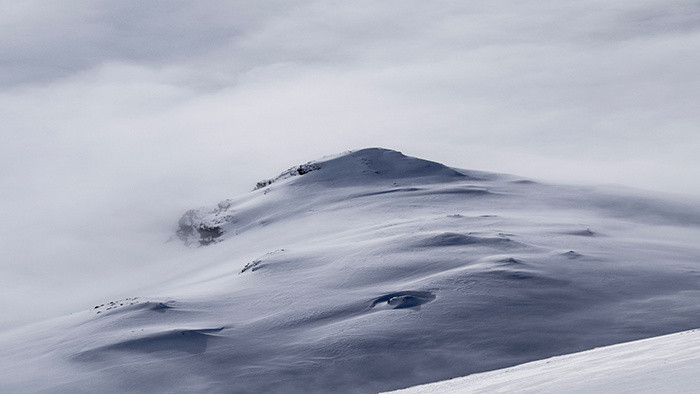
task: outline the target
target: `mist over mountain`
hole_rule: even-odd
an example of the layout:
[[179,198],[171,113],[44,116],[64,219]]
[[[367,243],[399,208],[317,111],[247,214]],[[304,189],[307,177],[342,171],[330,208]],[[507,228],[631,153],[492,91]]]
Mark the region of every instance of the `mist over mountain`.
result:
[[85,310],[0,334],[0,390],[10,392],[148,392],[376,392],[446,379],[612,344],[700,327],[700,247],[700,209],[696,202],[646,196],[630,190],[546,184],[511,175],[459,169],[381,148],[368,148],[327,157],[293,167],[251,186],[251,192],[202,208],[193,208],[177,218],[167,247],[178,253],[167,270],[148,278],[151,284],[123,300],[86,300]]

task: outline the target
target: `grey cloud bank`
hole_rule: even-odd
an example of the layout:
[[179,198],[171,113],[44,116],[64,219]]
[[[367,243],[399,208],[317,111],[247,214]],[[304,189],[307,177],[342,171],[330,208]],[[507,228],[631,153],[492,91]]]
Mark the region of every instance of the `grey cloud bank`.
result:
[[30,1],[3,4],[0,20],[0,90],[0,116],[3,120],[0,150],[0,211],[9,224],[1,230],[4,261],[0,265],[4,327],[76,310],[86,295],[120,296],[129,291],[117,283],[147,283],[143,270],[159,270],[169,260],[151,245],[162,242],[183,210],[248,191],[257,180],[272,176],[290,165],[344,150],[366,146],[385,146],[452,165],[569,182],[617,183],[663,192],[699,194],[700,102],[700,5],[693,1],[581,2],[461,2],[377,1],[97,2],[73,1],[57,3]]

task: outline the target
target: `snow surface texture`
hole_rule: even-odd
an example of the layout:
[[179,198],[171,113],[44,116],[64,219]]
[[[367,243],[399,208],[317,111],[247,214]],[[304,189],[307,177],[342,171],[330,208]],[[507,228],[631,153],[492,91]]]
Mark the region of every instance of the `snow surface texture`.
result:
[[632,393],[697,393],[700,387],[700,329],[675,334],[606,347],[529,363],[513,367],[395,391],[392,393],[417,394],[442,393],[446,394],[467,393]]
[[511,176],[455,169],[374,147],[312,162],[313,171],[289,172],[239,198],[222,201],[216,207],[190,211],[179,221],[173,248],[182,248],[182,257],[172,262],[175,273],[153,278],[153,285],[125,300],[97,300],[80,313],[0,333],[0,392],[358,392],[389,390],[492,370],[562,354],[700,327],[700,248],[700,204],[618,190],[548,185]]

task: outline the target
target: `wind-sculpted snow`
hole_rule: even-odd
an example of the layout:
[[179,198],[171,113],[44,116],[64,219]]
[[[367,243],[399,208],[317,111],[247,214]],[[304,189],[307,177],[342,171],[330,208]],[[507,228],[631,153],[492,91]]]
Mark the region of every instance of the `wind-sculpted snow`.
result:
[[420,305],[433,301],[436,297],[431,292],[423,291],[419,292],[413,291],[403,291],[401,292],[391,293],[378,298],[373,301],[371,307],[374,308],[378,308],[385,304],[386,304],[388,308],[395,309],[411,308],[420,309]]
[[[183,250],[182,258],[172,262],[180,274],[165,272],[141,293],[120,301],[91,301],[84,312],[0,335],[0,391],[101,392],[377,392],[455,377],[605,345],[700,327],[699,225],[692,219],[699,216],[698,203],[587,188],[546,185],[510,176],[455,169],[381,149],[367,149],[317,161],[315,171],[278,180],[241,197],[223,201],[215,207],[192,211],[178,224],[187,244],[208,246]],[[218,228],[210,240],[197,231]],[[600,202],[614,194],[611,206]],[[643,199],[643,210],[634,210]]]
[[510,239],[504,236],[496,237],[482,237],[452,233],[444,233],[430,237],[416,244],[420,247],[436,247],[459,246],[488,246],[498,248],[506,248],[516,246],[517,243],[515,243]]

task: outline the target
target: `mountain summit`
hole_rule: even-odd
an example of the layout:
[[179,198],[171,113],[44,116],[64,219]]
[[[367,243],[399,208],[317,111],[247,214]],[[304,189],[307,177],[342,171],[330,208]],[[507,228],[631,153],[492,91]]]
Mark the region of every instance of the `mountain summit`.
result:
[[[294,186],[307,188],[325,188],[376,187],[381,184],[388,185],[430,184],[478,179],[477,177],[468,175],[468,171],[460,171],[435,162],[407,156],[398,151],[381,148],[368,148],[359,150],[346,152],[292,167],[276,177],[259,181],[253,191],[263,189],[265,195],[271,191],[271,186],[290,183]],[[231,199],[220,202],[215,208],[205,208],[187,211],[180,219],[178,223],[177,237],[188,245],[198,245],[203,246],[217,242],[224,233],[231,230],[233,222],[239,217],[231,213],[234,209]]]
[[307,177],[307,182],[321,182],[335,186],[342,186],[360,183],[364,184],[369,182],[418,178],[424,181],[445,181],[467,177],[466,175],[439,163],[403,155],[401,152],[382,148],[368,148],[359,150],[347,152],[294,167],[284,172],[274,179],[259,182],[258,185],[270,184],[276,180],[314,172],[313,176]]

